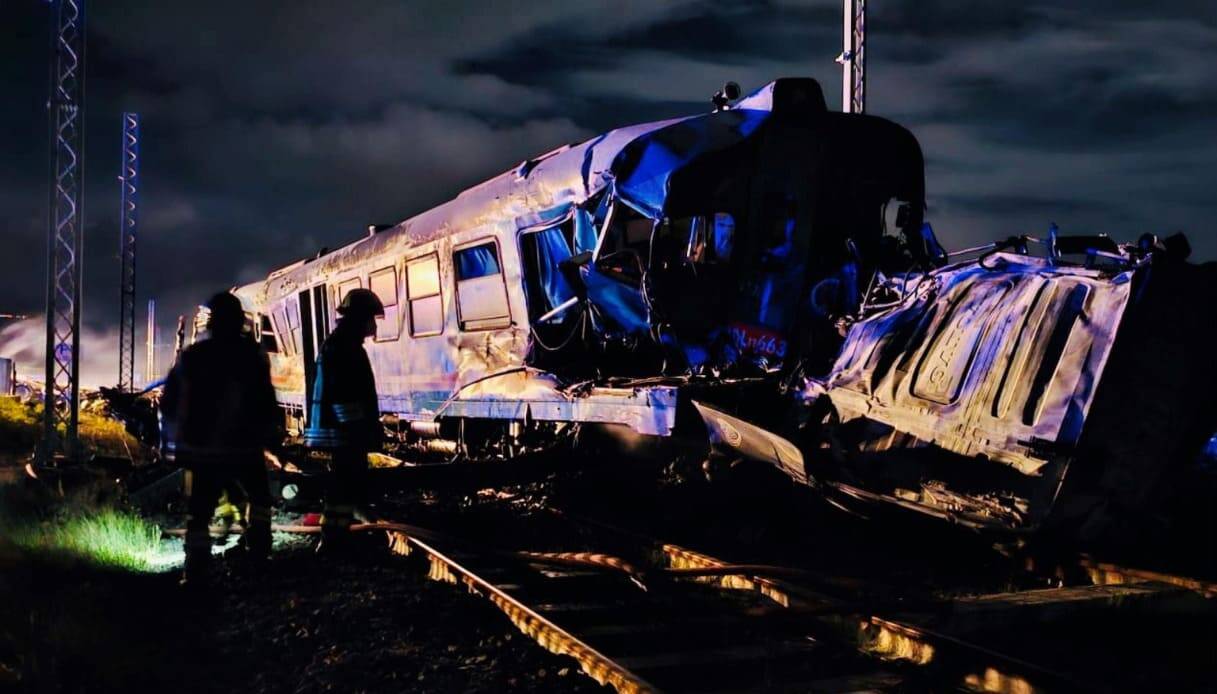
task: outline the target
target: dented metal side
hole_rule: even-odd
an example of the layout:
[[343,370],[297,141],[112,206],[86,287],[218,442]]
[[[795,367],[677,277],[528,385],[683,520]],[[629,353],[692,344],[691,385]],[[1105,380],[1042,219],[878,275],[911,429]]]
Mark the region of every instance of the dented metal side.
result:
[[668,437],[674,428],[678,388],[671,386],[657,386],[630,388],[593,387],[573,393],[551,374],[531,369],[514,369],[475,382],[463,388],[437,412],[437,416],[528,421],[605,423],[626,425],[638,434]]
[[812,470],[834,479],[829,485],[849,497],[866,502],[883,500],[967,525],[1029,530],[1042,522],[1053,506],[1071,462],[1131,296],[1135,265],[1113,273],[1019,254],[998,253],[892,283],[904,296],[893,305],[863,318],[850,327],[840,357],[825,382],[815,384],[834,414],[829,436],[845,459],[838,461],[846,471]]
[[730,451],[733,455],[770,464],[800,484],[806,484],[812,481],[806,473],[804,457],[796,445],[784,438],[755,425],[700,402],[693,400],[693,405],[705,424],[711,445],[720,451]]
[[[1086,268],[1053,265],[1039,258],[999,253],[983,263],[975,262],[944,269],[925,277],[902,304],[867,318],[850,327],[842,354],[827,381],[828,395],[842,422],[864,417],[943,449],[966,456],[978,456],[1009,465],[1025,475],[1037,475],[1055,452],[1067,451],[1076,444],[1129,298],[1131,270],[1110,277]],[[891,435],[884,439],[860,442],[864,449],[891,446]]]

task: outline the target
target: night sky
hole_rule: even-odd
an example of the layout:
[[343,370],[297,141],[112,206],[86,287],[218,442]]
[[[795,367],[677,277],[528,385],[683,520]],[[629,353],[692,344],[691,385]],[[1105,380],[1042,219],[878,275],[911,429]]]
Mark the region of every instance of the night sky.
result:
[[[120,112],[140,111],[143,121],[138,318],[149,296],[159,301],[162,331],[209,294],[362,235],[367,224],[402,221],[535,154],[623,125],[708,111],[710,95],[727,79],[749,91],[778,76],[810,75],[822,81],[831,108],[839,108],[841,8],[838,0],[795,2],[481,2],[89,0],[87,105],[85,319],[88,327],[85,380],[113,383],[117,308]],[[868,21],[868,111],[909,126],[926,151],[929,219],[948,248],[1020,233],[1040,234],[1055,220],[1065,233],[1106,233],[1127,241],[1144,232],[1188,232],[1198,260],[1217,260],[1217,2],[1033,1],[871,0]],[[47,32],[50,6],[41,0],[0,0],[0,154],[1,312],[42,313],[45,294]],[[32,362],[37,331],[17,325],[0,332],[0,354]]]

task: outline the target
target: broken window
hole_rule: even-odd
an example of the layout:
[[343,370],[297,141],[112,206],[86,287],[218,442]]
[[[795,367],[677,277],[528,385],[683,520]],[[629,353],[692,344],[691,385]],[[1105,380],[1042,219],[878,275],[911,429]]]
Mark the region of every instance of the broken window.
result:
[[285,354],[290,355],[294,352],[292,343],[290,330],[287,325],[286,314],[283,305],[271,310],[270,317],[273,323],[274,331],[278,340],[281,351]]
[[632,284],[638,284],[646,268],[650,253],[651,234],[655,226],[654,220],[647,218],[625,204],[617,203],[614,207],[608,228],[604,233],[597,255],[596,268],[608,276],[618,280]]
[[384,308],[384,316],[377,319],[377,329],[375,337],[375,341],[379,342],[397,340],[399,333],[398,289],[395,268],[389,267],[372,273],[369,277],[369,288],[380,300]]
[[[573,255],[575,226],[573,218],[559,226],[523,234],[520,239],[525,289],[530,319],[534,322],[576,296],[558,266]],[[560,323],[570,312],[564,312],[547,319],[548,324]]]
[[651,269],[666,269],[687,264],[696,266],[729,263],[734,249],[735,221],[731,213],[721,212],[712,214],[674,219],[665,218],[656,231],[655,245],[652,249],[650,265]]
[[437,335],[443,331],[442,299],[440,289],[440,278],[437,254],[431,254],[408,262],[406,266],[407,294],[410,317],[410,335],[415,336]]
[[511,324],[507,293],[503,278],[496,242],[490,241],[474,246],[454,251],[454,264],[459,322],[462,330],[481,330],[505,327]]
[[260,336],[259,340],[260,344],[265,351],[269,353],[276,353],[279,351],[277,338],[269,315],[263,314],[260,317]]
[[301,321],[300,317],[299,300],[294,295],[288,299],[286,303],[286,317],[288,328],[290,332],[293,351],[299,354],[302,349]]

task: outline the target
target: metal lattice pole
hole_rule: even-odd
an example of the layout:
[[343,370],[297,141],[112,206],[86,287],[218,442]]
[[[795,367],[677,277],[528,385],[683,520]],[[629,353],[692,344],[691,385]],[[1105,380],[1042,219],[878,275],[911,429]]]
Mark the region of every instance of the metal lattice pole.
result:
[[123,113],[121,169],[119,179],[121,187],[120,232],[120,312],[119,335],[119,368],[118,389],[130,392],[134,390],[136,252],[138,210],[139,140],[139,115],[135,113]]
[[155,382],[157,378],[156,347],[156,333],[155,300],[149,298],[147,311],[146,358],[144,381],[144,387],[149,386]]
[[78,455],[79,375],[79,337],[83,248],[83,178],[85,63],[85,27],[84,0],[55,0],[52,7],[49,115],[50,139],[50,190],[48,246],[46,361],[43,461],[48,462],[61,453],[73,458]]
[[865,112],[865,48],[865,28],[866,0],[844,0],[843,52],[837,60],[842,66],[842,111],[848,113],[856,113],[860,114]]

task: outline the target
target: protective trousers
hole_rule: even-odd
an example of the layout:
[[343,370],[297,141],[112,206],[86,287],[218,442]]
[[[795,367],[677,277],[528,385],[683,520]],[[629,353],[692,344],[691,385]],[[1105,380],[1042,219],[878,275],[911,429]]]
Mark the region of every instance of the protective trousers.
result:
[[367,451],[359,448],[345,447],[333,450],[330,465],[329,483],[327,487],[322,522],[323,538],[330,542],[342,542],[353,523],[356,506],[364,501],[368,468]]
[[209,532],[210,522],[221,494],[227,489],[239,485],[248,501],[245,514],[246,522],[243,543],[250,555],[257,558],[267,558],[271,548],[271,519],[273,502],[264,463],[260,459],[233,463],[218,464],[211,462],[187,468],[187,514],[185,548],[187,574],[205,574],[210,565],[212,543]]

